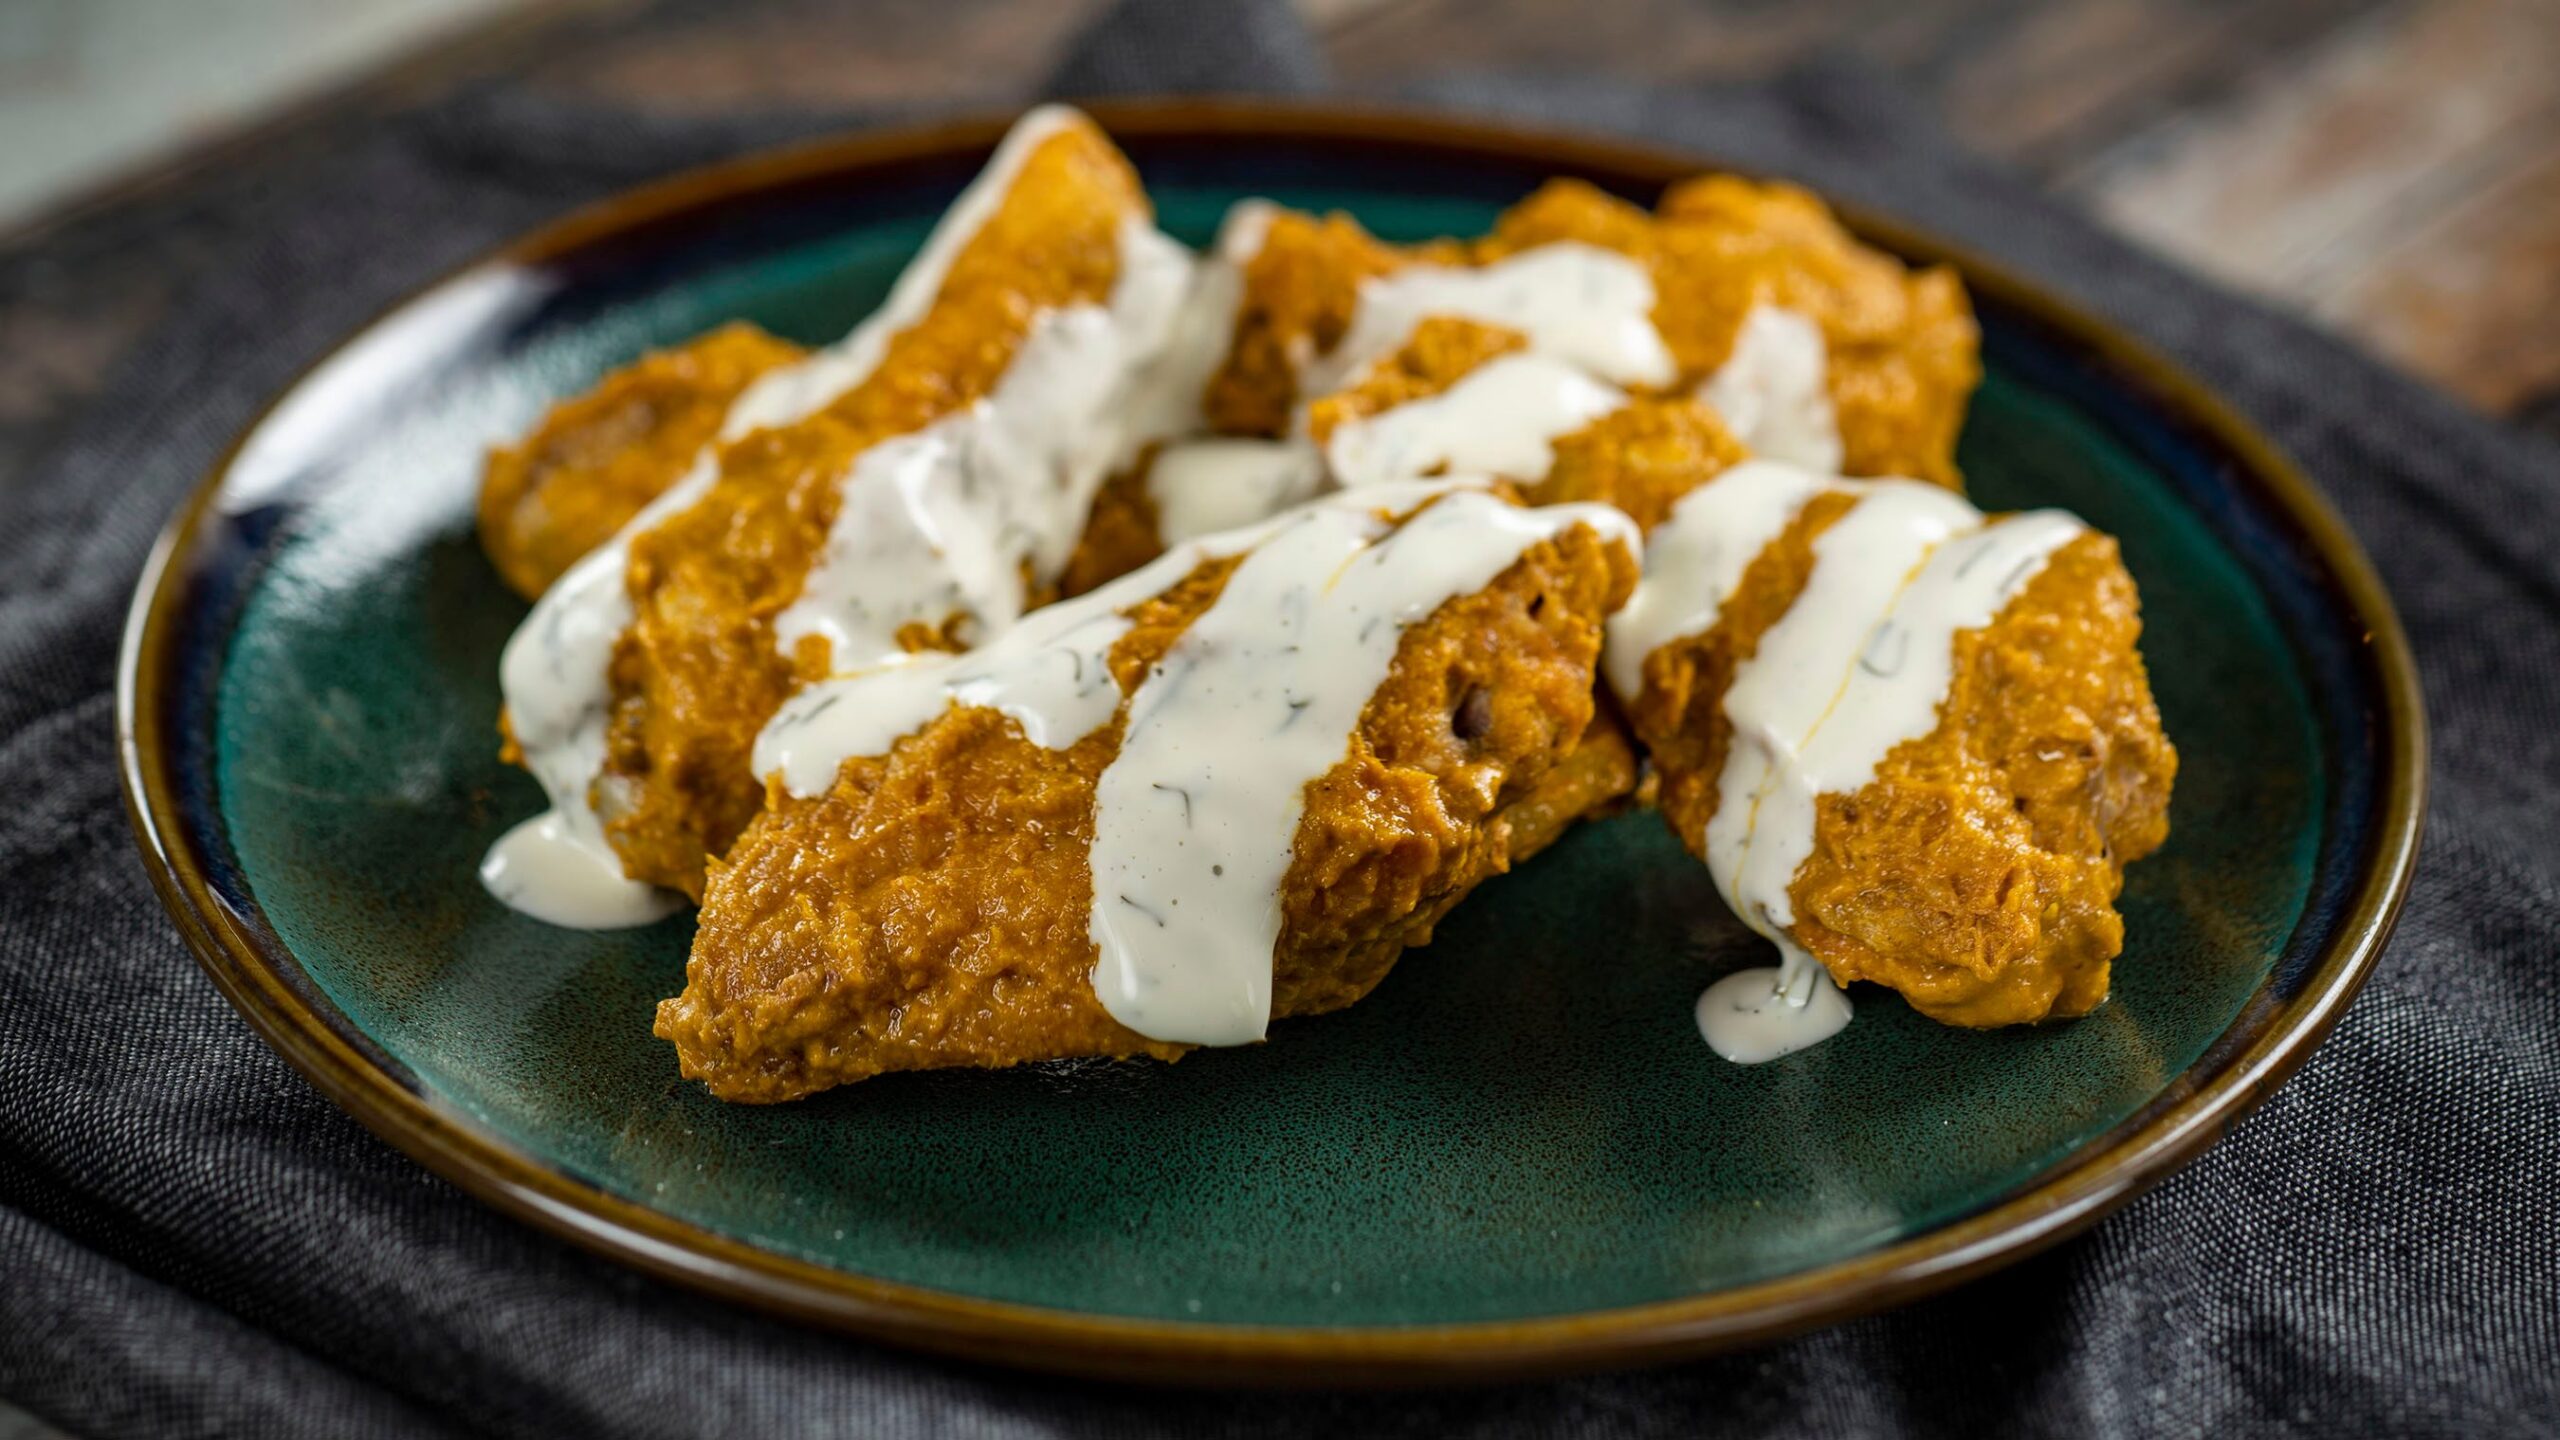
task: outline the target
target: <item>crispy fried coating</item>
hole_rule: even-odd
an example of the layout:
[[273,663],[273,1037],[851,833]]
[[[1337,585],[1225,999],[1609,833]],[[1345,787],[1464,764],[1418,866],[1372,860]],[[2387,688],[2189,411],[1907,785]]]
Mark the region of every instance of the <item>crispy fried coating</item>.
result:
[[[1679,498],[1748,455],[1709,406],[1689,398],[1638,396],[1622,407],[1554,440],[1552,465],[1545,476],[1517,476],[1531,502],[1540,505],[1585,501],[1614,505],[1647,530],[1665,518]],[[1309,406],[1309,430],[1320,445],[1340,426],[1442,393],[1487,362],[1525,347],[1526,339],[1519,332],[1473,320],[1439,316],[1424,320],[1400,349],[1370,365],[1348,387]]]
[[1844,446],[1845,474],[1900,475],[1959,485],[1953,450],[1967,397],[1979,379],[1978,332],[1959,279],[1943,268],[1914,271],[1851,237],[1812,194],[1788,185],[1709,175],[1671,188],[1654,215],[1574,179],[1553,181],[1503,214],[1490,234],[1478,240],[1399,248],[1377,240],[1343,215],[1274,214],[1260,252],[1247,263],[1234,345],[1209,390],[1209,419],[1223,433],[1278,436],[1289,424],[1301,367],[1339,342],[1356,313],[1361,283],[1412,264],[1487,265],[1543,244],[1574,240],[1629,255],[1649,268],[1658,291],[1654,320],[1679,366],[1682,391],[1705,379],[1729,358],[1746,317],[1755,305],[1778,305],[1814,320],[1826,338],[1829,388]]
[[1212,430],[1222,434],[1275,437],[1286,431],[1297,396],[1297,375],[1304,365],[1339,342],[1357,310],[1360,282],[1411,263],[1409,254],[1374,238],[1346,214],[1314,215],[1276,209],[1257,250],[1243,265],[1243,290],[1228,355],[1209,381],[1204,410]]
[[559,403],[519,443],[491,450],[478,503],[482,545],[507,584],[528,599],[536,598],[575,561],[606,540],[684,473],[704,446],[715,438],[732,399],[759,375],[802,357],[802,348],[738,321],[642,358],[605,376],[592,390]]
[[[1423,321],[1403,347],[1365,370],[1349,387],[1315,401],[1309,408],[1309,435],[1320,446],[1340,424],[1441,392],[1484,361],[1525,346],[1525,337],[1506,328],[1456,318],[1434,316]],[[1147,482],[1155,454],[1152,450],[1131,469],[1112,477],[1097,495],[1077,547],[1061,577],[1060,592],[1067,596],[1079,595],[1154,559],[1164,549],[1156,504]],[[1305,216],[1276,215],[1273,228],[1285,230],[1292,221],[1310,225]]]
[[[1492,356],[1526,343],[1516,332],[1455,317],[1427,318],[1406,346],[1333,396],[1300,397],[1297,380],[1305,365],[1338,344],[1353,322],[1363,282],[1415,264],[1485,265],[1553,241],[1579,241],[1626,254],[1648,266],[1658,293],[1653,319],[1680,368],[1672,393],[1644,397],[1614,420],[1619,436],[1587,448],[1591,457],[1614,457],[1609,475],[1580,475],[1575,483],[1615,485],[1643,523],[1704,476],[1681,480],[1678,450],[1731,464],[1731,437],[1697,406],[1665,410],[1729,359],[1745,319],[1757,304],[1783,306],[1817,322],[1827,344],[1827,382],[1849,475],[1902,475],[1960,487],[1953,449],[1969,394],[1979,378],[1976,327],[1960,281],[1943,268],[1916,272],[1852,239],[1816,197],[1793,187],[1714,175],[1672,187],[1655,216],[1579,181],[1553,181],[1504,214],[1486,238],[1400,247],[1375,239],[1348,217],[1273,210],[1257,251],[1243,263],[1243,288],[1229,352],[1208,386],[1205,415],[1218,434],[1275,437],[1288,432],[1297,402],[1307,398],[1309,432],[1321,443],[1339,423],[1430,395]],[[1066,591],[1074,594],[1156,554],[1154,519],[1140,475],[1106,490]]]
[[2164,844],[2177,755],[2163,733],[2138,651],[2139,601],[2111,538],[2089,534],[2066,548],[1989,627],[1957,637],[1953,685],[1938,732],[1889,755],[1872,785],[1820,802],[1816,849],[1791,886],[1799,939],[1839,977],[1888,983],[1934,1019],[1962,1025],[1991,1025],[2090,1011],[2108,992],[2110,963],[2123,947],[2123,922],[2114,908],[2125,866]]
[[1641,398],[1554,442],[1555,459],[1547,477],[1530,492],[1536,504],[1590,501],[1609,504],[1623,511],[1647,532],[1666,517],[1679,498],[1748,456],[1743,446],[1735,440],[1711,407],[1690,399]]
[[1077,596],[1143,566],[1164,552],[1157,505],[1147,483],[1157,449],[1152,447],[1131,467],[1108,478],[1096,495],[1085,526],[1058,582],[1062,596]]
[[812,636],[789,660],[776,647],[772,618],[797,597],[834,521],[841,478],[863,449],[930,423],[992,392],[1041,312],[1107,298],[1117,278],[1121,224],[1151,211],[1127,161],[1089,122],[1077,121],[1034,147],[988,222],[960,248],[927,315],[893,338],[871,376],[808,422],[743,438],[725,450],[719,479],[703,501],[634,539],[628,579],[636,616],[614,653],[608,752],[599,790],[608,836],[631,876],[701,895],[706,857],[724,851],[762,802],[747,760],[755,735],[799,679],[826,671],[825,642]]
[[[2066,545],[1989,626],[1957,636],[1951,688],[1932,733],[1894,748],[1865,788],[1818,800],[1814,850],[1790,882],[1794,937],[1843,983],[1869,979],[1899,990],[1917,1010],[1947,1024],[1988,1027],[2084,1014],[2104,999],[2124,932],[2114,905],[2125,865],[2163,844],[2177,757],[2162,730],[2139,652],[2139,599],[2111,538],[2088,533]],[[1644,663],[1645,690],[1628,715],[1654,758],[1662,813],[1686,845],[1701,854],[1731,736],[1720,705],[1736,670],[1804,588],[1813,564],[1812,542],[1851,507],[1849,495],[1820,496],[1754,561],[1708,633],[1662,647]]]
[[1523,863],[1561,839],[1575,824],[1620,813],[1634,805],[1643,766],[1625,723],[1603,689],[1594,689],[1595,712],[1579,743],[1516,800],[1505,804],[1499,814],[1508,831],[1508,859],[1511,866]]
[[[980,708],[955,708],[877,757],[848,761],[828,794],[804,801],[780,792],[711,876],[684,993],[661,1004],[656,1032],[676,1045],[684,1073],[727,1101],[776,1102],[890,1071],[1094,1056],[1176,1058],[1186,1047],[1151,1040],[1114,1022],[1091,990],[1097,950],[1089,935],[1095,781],[1120,746],[1120,719],[1060,752],[1030,743],[1013,720]],[[1632,756],[1612,726],[1595,720],[1591,678],[1604,618],[1633,587],[1633,562],[1622,546],[1580,527],[1533,548],[1484,590],[1452,599],[1405,633],[1387,680],[1367,703],[1341,762],[1309,785],[1281,900],[1284,922],[1274,958],[1274,1016],[1315,1014],[1355,1002],[1473,886],[1556,836],[1568,821],[1633,783]],[[1136,610],[1110,661],[1124,696],[1219,594],[1237,561],[1213,561]]]
[[1489,361],[1527,348],[1527,337],[1515,329],[1455,316],[1433,316],[1424,318],[1396,351],[1369,364],[1340,391],[1312,400],[1308,412],[1308,431],[1316,443],[1323,446],[1341,424],[1372,418],[1394,408],[1441,394]]
[[1657,288],[1655,322],[1681,368],[1684,384],[1695,384],[1725,362],[1752,306],[1770,303],[1817,322],[1827,344],[1829,389],[1844,447],[1843,474],[1908,476],[1960,488],[1953,452],[1967,397],[1979,379],[1978,332],[1959,279],[1943,267],[1915,272],[1850,238],[1818,198],[1795,187],[1719,175],[1684,182],[1667,191],[1655,216],[1575,179],[1553,181],[1503,215],[1492,234],[1472,248],[1476,263],[1487,263],[1541,244],[1572,239],[1618,251],[1648,264]]

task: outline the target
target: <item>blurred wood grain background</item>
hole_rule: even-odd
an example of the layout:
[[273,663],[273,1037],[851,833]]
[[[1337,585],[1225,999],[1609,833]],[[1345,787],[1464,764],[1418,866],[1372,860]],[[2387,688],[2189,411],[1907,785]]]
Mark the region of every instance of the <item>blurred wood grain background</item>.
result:
[[[2153,247],[2340,330],[2491,413],[2560,434],[2560,0],[1833,0],[1295,0],[1341,80],[1360,86],[1455,70],[1602,74],[1661,84],[1763,76],[1823,53],[1856,55],[1931,101],[1958,135]],[[62,216],[119,203],[260,148],[288,147],[352,107],[396,104],[463,84],[495,82],[673,113],[783,107],[831,109],[1012,100],[1040,78],[1108,0],[733,0],[524,0],[241,136],[212,144],[0,239],[0,262],[43,244]],[[25,402],[23,360],[0,359],[0,413]],[[0,302],[0,354],[42,318]]]

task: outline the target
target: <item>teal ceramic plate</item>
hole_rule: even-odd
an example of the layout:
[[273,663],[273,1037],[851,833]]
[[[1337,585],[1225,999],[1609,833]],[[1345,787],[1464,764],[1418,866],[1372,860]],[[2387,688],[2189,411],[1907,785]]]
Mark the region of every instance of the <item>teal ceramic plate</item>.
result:
[[[473,878],[483,847],[540,799],[494,756],[497,654],[522,612],[475,547],[470,508],[482,449],[621,360],[738,315],[814,343],[862,316],[993,141],[997,122],[837,141],[688,176],[584,213],[428,289],[347,342],[274,403],[175,521],[141,583],[125,658],[122,733],[134,821],[167,902],[217,983],[288,1060],[393,1143],[502,1208],[651,1271],[810,1319],[1002,1361],[1163,1378],[1433,1379],[1627,1363],[1755,1339],[1938,1288],[2072,1232],[2195,1152],[2300,1062],[2350,998],[2389,926],[2413,858],[2422,790],[2422,718],[2403,639],[2371,570],[2308,483],[2194,384],[2092,320],[1925,239],[1861,219],[1877,244],[1962,266],[1983,315],[1988,366],[1960,458],[1986,506],[2067,505],[2117,535],[2143,590],[2157,699],[2183,757],[2168,849],[2132,871],[2114,998],[2077,1024],[1985,1034],[1940,1029],[1872,989],[1840,1039],[1762,1068],[1724,1065],[1697,1038],[1690,1002],[1710,979],[1762,956],[1653,816],[1594,824],[1471,899],[1363,1005],[1175,1066],[1105,1064],[887,1077],[784,1108],[725,1108],[679,1078],[651,1008],[680,987],[690,920],[594,936],[546,928],[495,906]],[[1198,242],[1239,196],[1347,210],[1392,239],[1474,231],[1549,174],[1577,174],[1639,199],[1712,161],[1399,115],[1169,103],[1104,109],[1176,232]]]

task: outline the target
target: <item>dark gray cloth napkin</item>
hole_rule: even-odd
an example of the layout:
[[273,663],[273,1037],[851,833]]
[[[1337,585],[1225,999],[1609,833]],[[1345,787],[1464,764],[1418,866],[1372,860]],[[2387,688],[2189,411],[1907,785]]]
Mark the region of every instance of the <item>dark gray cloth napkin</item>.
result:
[[[1673,93],[1509,78],[1446,84],[1419,98],[1694,147],[1923,224],[2086,302],[2180,358],[2276,436],[2338,500],[2385,570],[2418,646],[2435,727],[2435,796],[2426,859],[2397,939],[2340,1029],[2297,1078],[2207,1155],[2085,1237],[1948,1296],[1755,1352],[1646,1373],[1452,1393],[1370,1396],[1157,1394],[992,1371],[798,1329],[645,1280],[489,1212],[359,1129],[262,1047],[196,971],[141,874],[118,803],[109,736],[117,625],[150,536],[232,431],[305,360],[409,286],[574,203],[683,165],[845,122],[849,116],[771,115],[684,125],[544,105],[497,87],[349,124],[326,139],[82,221],[0,264],[0,299],[41,298],[64,258],[132,246],[171,301],[84,408],[0,453],[0,1070],[0,1393],[82,1435],[1118,1435],[2547,1434],[2560,1423],[2560,631],[2560,450],[2491,425],[2327,340],[2135,252],[1972,157],[1869,77],[1817,71],[1762,88]],[[1120,10],[1075,49],[1057,90],[1318,90],[1316,51],[1283,4],[1143,3]]]

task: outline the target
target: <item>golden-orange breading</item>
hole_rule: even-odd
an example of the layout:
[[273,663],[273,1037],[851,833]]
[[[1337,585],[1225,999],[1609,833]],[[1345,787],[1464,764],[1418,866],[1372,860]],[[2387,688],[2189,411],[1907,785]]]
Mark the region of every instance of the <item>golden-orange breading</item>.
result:
[[[1691,398],[1635,395],[1623,406],[1553,440],[1551,465],[1545,476],[1513,476],[1532,502],[1540,505],[1587,501],[1613,505],[1650,530],[1680,497],[1747,456],[1711,408]],[[1319,445],[1329,440],[1337,428],[1443,392],[1489,361],[1522,349],[1527,339],[1517,331],[1476,321],[1436,315],[1423,321],[1400,349],[1370,365],[1345,388],[1309,405],[1309,431]]]
[[[1449,317],[1430,317],[1420,324],[1401,349],[1365,370],[1351,386],[1313,402],[1309,412],[1309,436],[1321,446],[1338,424],[1440,392],[1487,359],[1519,349],[1526,341],[1515,330]],[[1114,476],[1100,489],[1059,587],[1062,595],[1079,595],[1153,560],[1164,548],[1155,500],[1147,485],[1156,452],[1150,451],[1132,468]],[[1275,229],[1306,218],[1283,213],[1274,220]]]
[[1807,317],[1820,327],[1826,344],[1828,387],[1843,445],[1842,474],[1907,477],[1960,486],[1953,450],[1967,399],[1980,376],[1977,327],[1959,279],[1944,267],[1915,271],[1849,237],[1818,198],[1795,187],[1718,175],[1674,185],[1652,216],[1579,180],[1554,180],[1505,215],[1472,253],[1483,264],[1544,243],[1577,239],[1645,261],[1657,286],[1655,322],[1688,384],[1704,378],[1728,359],[1745,318],[1754,305],[1775,305]]
[[[1841,981],[1872,980],[1899,990],[1917,1010],[1945,1023],[1989,1027],[2085,1013],[2105,997],[2123,931],[2115,906],[2124,866],[2163,844],[2177,756],[2162,731],[2139,652],[2139,599],[2111,538],[2089,533],[2067,543],[1987,627],[1956,636],[1952,684],[1932,733],[1891,750],[1869,785],[1818,800],[1813,851],[1789,884],[1793,936]],[[1709,632],[1663,646],[1644,662],[1644,689],[1628,715],[1653,756],[1665,821],[1701,857],[1731,736],[1720,705],[1735,673],[1803,589],[1813,566],[1813,541],[1853,505],[1850,495],[1824,494],[1754,560]]]
[[1133,467],[1110,476],[1097,493],[1076,546],[1061,573],[1058,588],[1061,596],[1074,597],[1133,571],[1159,556],[1164,551],[1158,508],[1147,483],[1156,452],[1151,448]]
[[1395,351],[1370,362],[1339,391],[1313,399],[1308,408],[1308,433],[1317,445],[1326,444],[1342,424],[1369,419],[1395,408],[1444,393],[1463,378],[1492,360],[1527,348],[1527,337],[1515,329],[1455,316],[1425,317]]
[[1548,848],[1578,823],[1619,813],[1636,805],[1642,762],[1623,721],[1603,690],[1594,689],[1595,712],[1579,743],[1519,797],[1504,804],[1498,815],[1507,833],[1508,864],[1516,866]]
[[[747,763],[754,736],[796,683],[827,670],[826,641],[813,635],[788,659],[777,648],[772,618],[797,597],[824,544],[837,509],[841,479],[861,451],[884,439],[912,432],[991,393],[1042,312],[1108,298],[1118,275],[1123,222],[1152,213],[1127,161],[1089,122],[1077,120],[1034,146],[988,221],[958,250],[929,312],[892,338],[871,376],[807,422],[742,438],[724,452],[719,479],[702,501],[634,539],[628,578],[636,619],[615,648],[607,758],[598,789],[609,838],[631,876],[700,895],[706,857],[722,852],[760,806],[762,791]],[[941,642],[931,630],[901,639],[919,648]]]
[[[1502,477],[1517,484],[1517,494],[1538,505],[1589,501],[1617,506],[1647,529],[1660,520],[1679,497],[1746,456],[1711,408],[1693,399],[1635,395],[1627,405],[1553,441],[1554,462],[1546,476]],[[1425,318],[1401,347],[1361,370],[1345,388],[1315,400],[1308,406],[1307,433],[1320,446],[1341,426],[1444,392],[1482,364],[1525,347],[1526,337],[1506,327],[1446,315]],[[1079,595],[1162,554],[1156,506],[1146,484],[1152,454],[1132,470],[1113,477],[1099,494],[1060,588],[1064,595]]]
[[1275,215],[1260,252],[1247,263],[1235,345],[1209,391],[1211,423],[1226,433],[1276,435],[1287,429],[1301,367],[1332,348],[1350,327],[1363,281],[1416,263],[1489,265],[1540,245],[1572,240],[1619,252],[1646,265],[1656,285],[1655,324],[1679,366],[1678,391],[1695,386],[1729,359],[1745,318],[1756,304],[1797,311],[1820,327],[1828,350],[1828,386],[1844,448],[1844,474],[1909,476],[1957,486],[1953,449],[1967,397],[1979,378],[1977,329],[1959,279],[1945,268],[1914,271],[1851,238],[1816,197],[1794,187],[1712,175],[1672,187],[1655,215],[1577,180],[1553,181],[1507,212],[1483,239],[1400,249],[1370,237],[1346,216]]
[[644,357],[607,375],[594,389],[555,405],[533,431],[515,445],[491,450],[479,499],[479,526],[483,547],[508,585],[529,599],[537,597],[574,562],[612,536],[650,501],[676,481],[716,436],[732,399],[759,375],[803,356],[802,348],[740,321]]
[[[1035,746],[1007,716],[956,707],[878,757],[848,761],[827,794],[803,801],[780,791],[711,876],[684,992],[660,1006],[656,1032],[676,1045],[684,1072],[727,1101],[777,1102],[884,1072],[1092,1056],[1177,1056],[1184,1050],[1120,1027],[1094,996],[1089,925],[1095,782],[1121,744],[1118,718],[1064,751]],[[1280,899],[1284,920],[1274,959],[1273,1016],[1315,1014],[1355,1002],[1469,890],[1633,783],[1633,757],[1611,725],[1595,719],[1591,680],[1603,619],[1633,587],[1633,563],[1623,546],[1579,526],[1532,548],[1485,589],[1452,599],[1404,633],[1388,679],[1368,701],[1342,761],[1309,785]],[[1238,561],[1212,561],[1135,610],[1109,661],[1124,696],[1218,595]]]
[[1358,308],[1360,282],[1410,264],[1414,255],[1373,238],[1350,217],[1337,213],[1319,217],[1275,208],[1256,251],[1243,263],[1242,292],[1228,354],[1209,382],[1204,407],[1210,428],[1220,434],[1277,437],[1287,430],[1297,395],[1297,377],[1301,367],[1339,342]]
[[1792,884],[1799,940],[1840,977],[1888,983],[1934,1019],[1969,1026],[2086,1013],[2108,994],[2110,962],[2123,946],[2123,922],[2114,908],[2125,866],[2164,844],[2177,755],[2162,731],[2140,655],[2138,598],[2110,537],[2088,534],[2062,550],[1990,627],[1957,636],[1953,684],[1938,732],[1889,754],[1874,781],[1855,795],[1821,801],[1816,849]]
[[1690,399],[1640,398],[1555,441],[1554,461],[1546,478],[1529,492],[1537,504],[1589,501],[1609,504],[1623,511],[1647,531],[1664,519],[1679,498],[1747,457],[1711,407]]
[[[1705,476],[1683,477],[1680,451],[1728,465],[1739,454],[1713,414],[1681,401],[1730,357],[1747,315],[1763,303],[1795,311],[1820,326],[1827,350],[1826,380],[1848,475],[1902,475],[1960,486],[1953,445],[1979,371],[1976,328],[1960,281],[1943,268],[1912,272],[1891,257],[1856,243],[1814,196],[1793,187],[1714,175],[1671,188],[1656,216],[1577,181],[1554,181],[1505,213],[1486,238],[1397,247],[1372,237],[1349,217],[1270,210],[1256,249],[1242,262],[1242,290],[1229,350],[1207,387],[1205,416],[1217,434],[1272,437],[1288,434],[1299,401],[1307,400],[1308,431],[1320,444],[1337,424],[1435,393],[1486,360],[1527,343],[1516,331],[1456,317],[1427,317],[1398,354],[1376,362],[1334,395],[1301,396],[1298,379],[1310,361],[1331,351],[1351,328],[1364,282],[1413,265],[1487,265],[1553,241],[1577,241],[1626,254],[1646,266],[1656,285],[1655,323],[1679,366],[1674,385],[1610,418],[1615,434],[1559,470],[1605,457],[1610,474],[1568,476],[1568,483],[1615,485],[1639,510],[1662,507]],[[1142,472],[1105,488],[1064,590],[1077,594],[1161,551]],[[1565,488],[1542,500],[1603,493]]]

